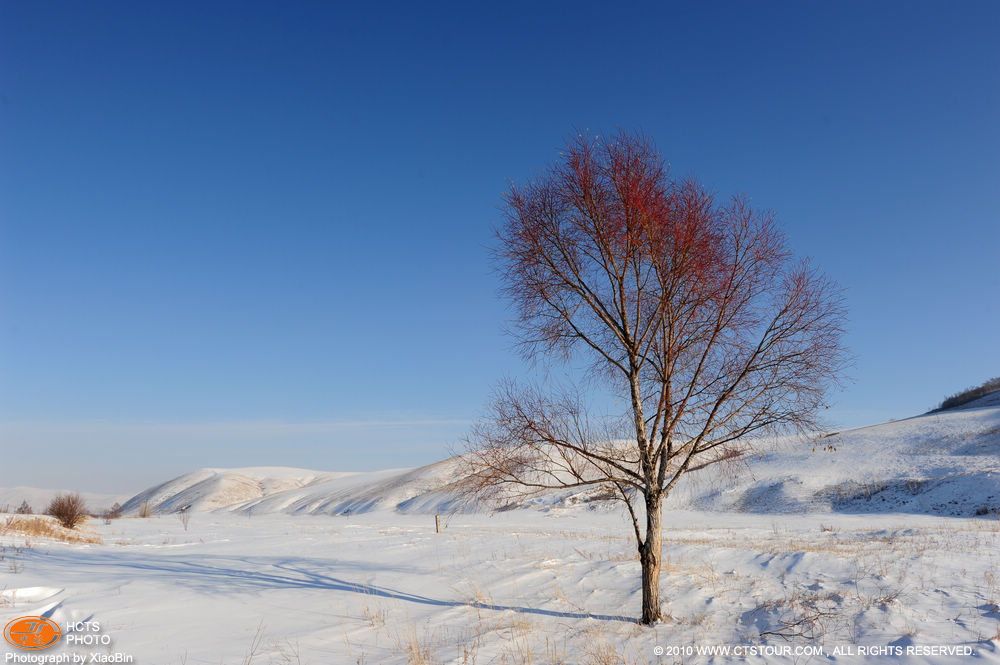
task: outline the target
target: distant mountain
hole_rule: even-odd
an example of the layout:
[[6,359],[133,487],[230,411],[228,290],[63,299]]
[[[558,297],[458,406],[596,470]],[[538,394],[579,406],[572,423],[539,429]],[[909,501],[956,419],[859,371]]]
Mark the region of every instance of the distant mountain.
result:
[[[10,488],[0,488],[0,511],[16,511],[23,501],[27,501],[36,514],[43,514],[48,505],[56,495],[69,493],[75,490],[46,489],[26,487],[14,487]],[[84,499],[87,510],[96,514],[103,512],[115,503],[122,503],[128,499],[128,495],[122,495],[87,492],[79,492]]]

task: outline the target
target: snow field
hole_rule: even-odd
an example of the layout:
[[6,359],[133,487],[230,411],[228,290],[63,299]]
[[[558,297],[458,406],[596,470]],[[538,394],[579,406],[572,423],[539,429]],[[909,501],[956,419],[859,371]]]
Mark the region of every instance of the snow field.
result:
[[[434,534],[433,516],[380,512],[348,517],[195,513],[186,531],[177,516],[119,519],[107,525],[91,519],[86,528],[99,534],[103,544],[77,544],[4,536],[0,578],[0,620],[39,613],[65,625],[90,621],[112,640],[102,651],[127,653],[143,664],[416,663],[440,664],[785,662],[892,663],[968,662],[968,657],[857,655],[858,647],[968,647],[980,663],[1000,663],[1000,523],[993,519],[940,518],[908,515],[760,515],[687,512],[666,513],[662,588],[667,621],[650,628],[633,622],[639,611],[638,564],[623,515],[576,509],[451,516],[443,533]],[[741,645],[763,650],[738,656],[699,655],[696,650]],[[824,656],[782,655],[786,649],[823,648]],[[94,649],[61,645],[49,651],[91,653]]]
[[[601,489],[555,491],[510,504],[514,509],[492,514],[460,492],[461,470],[455,458],[415,469],[346,473],[271,467],[197,470],[148,489],[125,503],[126,518],[90,521],[70,534],[44,516],[0,516],[0,622],[31,614],[50,617],[68,632],[61,643],[43,655],[121,658],[148,665],[320,665],[400,663],[411,665],[645,665],[665,663],[1000,663],[1000,393],[961,409],[811,438],[766,440],[736,467],[717,465],[685,477],[665,503],[661,593],[666,621],[651,627],[639,626],[639,568],[632,529],[619,505],[598,501]],[[0,494],[15,508],[23,494],[38,504],[53,492],[17,488]],[[434,513],[445,515],[444,533],[434,533]],[[18,662],[25,654],[6,651],[3,663]],[[154,516],[137,518],[146,506]]]

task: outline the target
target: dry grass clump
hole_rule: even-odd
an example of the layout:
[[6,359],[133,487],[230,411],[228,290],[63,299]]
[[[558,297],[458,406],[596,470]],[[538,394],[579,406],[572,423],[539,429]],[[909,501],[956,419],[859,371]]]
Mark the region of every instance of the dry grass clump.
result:
[[79,543],[102,544],[101,538],[93,534],[82,533],[63,527],[53,518],[45,516],[31,516],[13,515],[0,522],[0,536],[9,536],[49,538],[70,543]]
[[436,665],[430,640],[426,636],[422,637],[418,634],[415,626],[410,625],[406,630],[393,636],[393,641],[398,652],[405,655],[407,665]]

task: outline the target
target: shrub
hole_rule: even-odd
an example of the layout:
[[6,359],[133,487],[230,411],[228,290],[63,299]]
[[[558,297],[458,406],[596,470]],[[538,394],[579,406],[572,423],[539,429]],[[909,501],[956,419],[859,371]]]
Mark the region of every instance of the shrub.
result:
[[977,386],[971,387],[944,399],[935,411],[948,409],[958,407],[995,391],[1000,390],[1000,376],[988,380]]
[[71,529],[84,520],[87,516],[83,498],[79,493],[72,493],[68,494],[61,494],[52,499],[46,511],[47,514],[55,518],[64,527]]
[[33,509],[27,501],[23,500],[19,507],[17,508],[16,513],[17,514],[25,515],[34,513]]
[[109,509],[105,510],[102,516],[105,524],[110,524],[111,520],[120,518],[122,515],[122,508],[120,503],[116,502]]
[[153,508],[151,503],[147,501],[141,503],[138,512],[138,516],[141,518],[148,518],[152,516]]

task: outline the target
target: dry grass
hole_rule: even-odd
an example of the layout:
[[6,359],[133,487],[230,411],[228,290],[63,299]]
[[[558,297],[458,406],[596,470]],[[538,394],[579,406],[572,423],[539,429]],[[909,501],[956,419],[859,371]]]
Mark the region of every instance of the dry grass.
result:
[[617,650],[613,645],[607,642],[599,642],[588,646],[587,655],[589,659],[589,664],[598,665],[625,665],[625,659]]
[[562,637],[562,642],[557,641],[556,637],[545,635],[544,662],[550,665],[568,665],[569,661],[567,654],[567,647],[565,634]]
[[583,650],[586,660],[577,661],[584,665],[650,665],[641,652],[632,649],[633,653],[629,654],[629,644],[615,645],[620,636],[613,632],[609,633],[601,626],[595,626],[585,630],[582,634],[585,639]]
[[365,605],[362,609],[362,616],[371,628],[376,629],[382,628],[387,624],[388,618],[388,609],[372,601]]
[[79,543],[102,544],[101,538],[95,534],[77,532],[61,526],[54,518],[46,516],[34,516],[14,515],[6,518],[0,525],[0,535],[30,538],[47,538],[69,543]]
[[398,652],[406,656],[407,665],[433,665],[437,662],[434,658],[430,640],[425,636],[419,635],[415,626],[409,625],[404,631],[393,636],[393,641]]
[[536,659],[530,640],[526,637],[512,638],[501,648],[500,659],[501,665],[535,665]]

